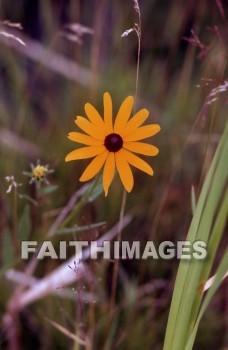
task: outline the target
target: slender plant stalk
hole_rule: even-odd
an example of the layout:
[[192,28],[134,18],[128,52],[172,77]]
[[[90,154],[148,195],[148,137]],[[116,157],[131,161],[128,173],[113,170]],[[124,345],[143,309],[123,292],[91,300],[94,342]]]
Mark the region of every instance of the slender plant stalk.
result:
[[[110,306],[110,310],[112,310],[115,304],[116,293],[117,285],[117,280],[119,268],[119,259],[116,259],[114,265],[113,277],[112,282],[111,299]],[[118,230],[117,241],[121,241],[122,232],[123,224],[123,219],[125,210],[127,193],[125,189],[124,188],[122,199],[120,212]]]
[[106,0],[101,0],[97,2],[96,7],[96,11],[94,21],[95,21],[94,26],[94,33],[91,51],[91,57],[90,68],[93,73],[91,77],[90,88],[89,94],[90,92],[90,97],[93,101],[95,99],[98,85],[99,68],[101,52],[101,44],[103,40],[104,22],[103,15],[105,12]]
[[135,96],[134,111],[135,113],[137,103],[136,102],[138,95],[138,91],[139,73],[140,60],[141,44],[141,15],[139,5],[136,10],[138,14],[138,24],[135,24],[135,31],[137,35],[138,39],[138,44],[137,61],[136,75],[135,90]]
[[18,256],[19,250],[19,245],[17,233],[18,233],[18,225],[17,208],[17,188],[18,187],[14,186],[13,197],[13,222],[12,237],[12,241],[14,249],[15,256]]
[[[138,23],[136,23],[134,29],[137,35],[138,39],[137,65],[136,70],[135,92],[134,101],[134,113],[136,110],[136,102],[138,94],[139,71],[140,62],[141,42],[141,14],[138,2],[137,0],[133,0],[134,6],[134,8],[138,16]],[[110,305],[110,310],[112,311],[115,304],[116,294],[117,284],[117,280],[119,268],[119,259],[116,259],[114,264],[114,268],[112,282],[111,298]],[[117,241],[121,241],[122,232],[123,226],[123,219],[125,211],[127,194],[126,190],[124,189],[122,197],[120,212],[119,219],[119,223]]]
[[[204,155],[202,168],[200,176],[199,185],[199,187],[201,187],[203,178],[203,175],[206,158],[208,147],[210,142],[211,134],[212,136],[212,131],[215,119],[215,115],[217,106],[217,102],[216,104],[215,102],[213,112],[211,120],[208,134],[207,139]],[[221,77],[220,78],[220,82],[221,82],[224,75],[224,73],[226,68],[227,58],[224,63],[224,65]],[[216,95],[216,98],[218,98],[218,92]]]

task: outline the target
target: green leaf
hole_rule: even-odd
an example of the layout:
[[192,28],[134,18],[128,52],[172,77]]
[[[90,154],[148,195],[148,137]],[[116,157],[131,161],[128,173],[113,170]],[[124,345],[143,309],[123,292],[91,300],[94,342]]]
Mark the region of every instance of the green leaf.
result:
[[[164,350],[183,350],[189,335],[192,330],[201,300],[203,295],[202,288],[200,288],[205,272],[204,268],[206,261],[189,260],[180,262],[175,284],[168,322],[165,339]],[[228,176],[227,160],[228,150],[228,125],[227,125],[216,151],[215,155],[203,185],[188,233],[187,240],[193,242],[196,240],[203,240],[208,246],[210,239],[210,235],[213,231],[213,223],[220,203],[222,199]],[[217,246],[212,248],[215,257]],[[213,263],[214,257],[211,263]]]
[[38,202],[31,197],[25,194],[20,194],[18,195],[20,199],[25,199],[26,200],[34,205],[38,205]]
[[31,172],[23,171],[22,174],[26,176],[31,177],[32,175],[32,173]]
[[50,186],[46,186],[41,188],[41,192],[44,194],[49,194],[57,190],[59,186],[57,185],[48,185]]
[[8,230],[4,230],[6,231],[3,231],[3,237],[2,254],[3,268],[5,267],[3,266],[11,265],[14,259],[14,252],[13,245],[11,240],[10,233]]
[[[89,196],[88,198],[88,202],[92,202],[103,193],[103,189],[102,180],[100,177],[99,180],[92,192]],[[90,185],[92,189],[96,180],[95,178],[95,181]],[[89,193],[90,189],[90,187],[88,190]]]
[[[227,219],[228,209],[228,199],[227,192],[225,192],[224,197],[214,223],[210,237],[208,245],[208,251],[207,258],[204,263],[201,269],[200,281],[201,289],[202,290],[204,285],[208,278],[214,261],[217,250],[223,234]],[[196,294],[195,300],[194,300],[191,314],[190,321],[193,324],[198,313],[202,298],[202,295]],[[190,330],[191,333],[191,327]]]
[[29,205],[26,205],[23,212],[21,217],[20,219],[18,231],[19,238],[22,242],[22,240],[26,240],[29,238],[31,226],[30,217],[30,209]]
[[107,223],[105,222],[101,222],[97,223],[83,226],[79,226],[75,225],[74,227],[68,228],[64,228],[57,230],[56,234],[61,234],[76,233],[83,232],[83,231],[95,229],[103,226]]
[[194,186],[192,186],[191,191],[191,202],[192,210],[192,214],[194,214],[196,207],[196,199],[195,190]]

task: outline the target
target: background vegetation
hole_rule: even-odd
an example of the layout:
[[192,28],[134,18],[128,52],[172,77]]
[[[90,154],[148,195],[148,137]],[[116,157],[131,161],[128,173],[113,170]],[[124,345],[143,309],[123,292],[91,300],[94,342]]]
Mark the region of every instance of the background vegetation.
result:
[[[64,163],[65,155],[75,146],[67,140],[67,133],[73,130],[75,115],[84,115],[83,105],[89,101],[102,111],[102,93],[108,90],[113,97],[115,111],[127,95],[134,94],[138,44],[134,31],[122,39],[121,34],[127,29],[134,27],[137,17],[132,1],[79,1],[74,0],[62,1],[0,0],[1,30],[16,36],[25,42],[26,47],[13,39],[0,34],[0,240],[1,278],[0,311],[3,317],[1,335],[1,349],[8,347],[6,311],[10,308],[8,303],[18,285],[7,276],[8,268],[23,271],[27,268],[18,258],[13,240],[15,229],[19,240],[28,238],[41,241],[47,239],[47,232],[59,213],[76,191],[83,186],[78,180],[87,162]],[[226,50],[227,31],[226,14],[222,1],[171,1],[145,0],[139,2],[142,18],[142,34],[140,68],[137,108],[144,107],[150,109],[150,121],[161,124],[162,131],[152,141],[160,150],[159,156],[151,160],[155,174],[153,179],[135,170],[135,188],[127,198],[125,212],[133,218],[123,231],[123,240],[139,239],[142,243],[152,239],[157,244],[164,240],[185,240],[192,217],[192,185],[197,199],[223,130],[227,113]],[[131,260],[122,261],[120,265],[115,312],[108,318],[113,268],[113,261],[85,262],[90,274],[90,281],[83,275],[66,290],[70,293],[64,298],[51,293],[21,310],[16,328],[20,335],[22,349],[54,349],[79,348],[78,342],[54,327],[46,318],[61,325],[72,334],[87,335],[94,349],[162,349],[174,283],[179,262],[175,260],[167,261],[149,259],[145,261]],[[120,181],[116,178],[107,198],[98,193],[94,200],[84,201],[69,225],[90,226],[86,231],[66,235],[67,239],[94,239],[106,232],[118,222],[122,192]],[[226,349],[226,290],[224,284],[213,299],[201,323],[194,349]],[[45,191],[38,191],[22,173],[30,170],[30,163],[36,164],[37,159],[56,171],[48,176],[51,186]],[[31,276],[42,279],[62,263],[48,259],[39,263]],[[13,175],[18,183],[23,183],[17,190],[21,196],[16,199],[13,192],[6,194],[8,186],[4,176]],[[216,265],[224,251],[225,241],[223,237],[216,259]],[[3,20],[22,24],[23,30],[17,30]],[[90,302],[84,301],[87,291],[92,298]],[[53,241],[57,244],[61,236],[54,235]],[[71,23],[81,23],[79,27],[66,26]],[[101,222],[106,223],[97,228],[92,225]]]

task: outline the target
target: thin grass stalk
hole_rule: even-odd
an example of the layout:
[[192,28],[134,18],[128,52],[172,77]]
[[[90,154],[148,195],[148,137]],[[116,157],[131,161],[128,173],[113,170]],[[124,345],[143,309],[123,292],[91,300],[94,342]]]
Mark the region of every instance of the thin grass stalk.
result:
[[99,67],[101,55],[101,49],[103,40],[103,33],[104,25],[103,16],[105,12],[106,0],[100,0],[95,2],[95,7],[96,11],[95,13],[94,34],[92,44],[91,53],[90,68],[93,74],[91,77],[90,86],[90,100],[95,100],[98,83],[98,79]]
[[[218,102],[218,101],[216,101],[217,103],[214,104],[213,112],[209,128],[209,131],[206,144],[203,161],[202,170],[200,176],[200,181],[199,179],[200,188],[202,182],[204,169],[208,147],[212,133],[213,126],[215,121],[215,115]],[[227,58],[225,58],[224,65],[221,77],[220,76],[220,81],[221,83],[225,72],[227,62]],[[217,100],[218,98],[218,93],[217,91],[216,98]]]
[[[112,285],[111,295],[110,310],[113,310],[114,304],[115,306],[116,292],[117,286],[117,282],[119,267],[119,259],[115,259],[113,274]],[[123,226],[123,219],[125,210],[127,193],[125,189],[124,189],[122,198],[120,214],[119,218],[118,233],[117,237],[117,241],[121,241],[121,238]]]
[[[135,28],[134,29],[137,35],[138,41],[137,59],[136,74],[135,88],[134,101],[134,113],[136,110],[136,103],[138,95],[139,73],[140,62],[141,44],[141,14],[139,5],[137,0],[133,0],[134,6],[134,8],[138,16],[138,23],[135,24]],[[112,310],[115,304],[116,295],[117,283],[118,274],[119,268],[119,259],[116,259],[114,265],[113,277],[112,282],[111,299],[110,306],[110,310]],[[122,241],[121,240],[123,225],[123,219],[125,211],[127,195],[126,189],[124,189],[123,192],[120,211],[119,220],[119,230],[117,238],[118,241]]]
[[14,186],[13,191],[13,221],[12,238],[12,242],[14,249],[14,251],[16,258],[19,254],[19,249],[18,232],[18,218],[17,209],[18,211],[17,205],[18,207],[17,198],[18,194],[17,190],[17,186]]

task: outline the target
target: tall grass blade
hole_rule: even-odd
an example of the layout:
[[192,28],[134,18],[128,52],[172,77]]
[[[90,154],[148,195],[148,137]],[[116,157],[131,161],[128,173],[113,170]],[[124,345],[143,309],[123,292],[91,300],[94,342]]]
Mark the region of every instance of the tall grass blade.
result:
[[[203,293],[203,288],[200,289],[201,277],[205,275],[204,267],[207,261],[189,260],[191,261],[181,261],[179,267],[176,279],[165,339],[164,350],[183,350],[185,346],[188,335],[194,325],[193,313],[194,303],[196,299],[201,300]],[[204,183],[188,233],[187,240],[191,242],[198,240],[202,240],[208,245],[214,219],[216,213],[223,194],[227,179],[228,171],[226,163],[228,152],[228,124],[219,143],[219,144],[210,168]],[[215,255],[215,247],[211,255]],[[212,258],[211,264],[214,262]]]
[[191,350],[193,347],[197,331],[201,320],[203,315],[207,308],[212,298],[221,284],[224,276],[226,274],[228,266],[228,252],[226,252],[219,266],[213,283],[206,296],[201,308],[194,327],[186,347],[185,346],[185,350]]

